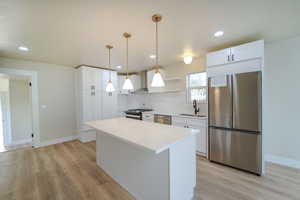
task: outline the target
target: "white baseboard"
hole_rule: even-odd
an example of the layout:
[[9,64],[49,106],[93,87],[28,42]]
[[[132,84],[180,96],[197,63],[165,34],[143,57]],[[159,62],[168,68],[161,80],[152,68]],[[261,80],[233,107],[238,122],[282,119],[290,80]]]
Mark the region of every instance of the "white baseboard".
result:
[[41,142],[37,145],[34,147],[42,147],[51,145],[65,142],[70,141],[77,139],[78,139],[78,136],[66,136],[68,137],[57,138],[55,139],[42,142]]
[[84,143],[87,142],[95,141],[96,139],[96,131],[93,129],[91,130],[80,131],[79,136],[80,137],[78,137],[80,141]]
[[25,139],[16,141],[12,141],[12,143],[7,145],[8,146],[14,146],[18,145],[27,144],[32,142],[32,140],[30,137],[29,139]]
[[273,155],[266,155],[266,159],[264,159],[268,162],[269,162],[281,165],[290,167],[300,169],[300,161],[294,160],[279,156]]

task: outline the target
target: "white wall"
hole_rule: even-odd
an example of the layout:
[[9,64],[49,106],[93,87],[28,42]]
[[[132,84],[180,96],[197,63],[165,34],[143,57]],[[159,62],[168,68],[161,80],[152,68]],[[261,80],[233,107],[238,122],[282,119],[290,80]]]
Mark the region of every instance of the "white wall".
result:
[[[134,95],[128,95],[127,97],[124,95],[120,95],[118,100],[119,110],[124,110],[132,108],[141,108],[145,107],[147,108],[151,108],[159,112],[168,113],[193,113],[193,108],[191,104],[187,104],[186,99],[186,91],[185,93],[186,85],[186,74],[193,72],[201,72],[206,70],[205,64],[205,60],[202,58],[197,58],[199,59],[194,59],[193,64],[187,65],[182,62],[166,66],[163,67],[168,77],[180,77],[181,79],[179,84],[176,84],[181,92],[167,93],[138,94]],[[207,114],[207,104],[200,104],[200,114]]]
[[9,83],[10,106],[11,118],[11,134],[12,144],[17,144],[26,142],[30,142],[31,138],[32,128],[32,123],[31,104],[29,86],[29,81],[23,80],[10,80]]
[[279,158],[284,158],[298,161],[299,166],[300,168],[300,127],[299,129],[300,117],[299,115],[300,111],[300,83],[299,79],[300,71],[300,61],[299,57],[300,47],[300,37],[272,43],[266,45],[265,57],[264,90],[263,96],[264,100],[264,116],[263,123],[266,136],[265,141],[267,155]]
[[[0,58],[0,67],[37,71],[38,75],[39,102],[40,106],[39,114],[40,118],[40,138],[41,142],[63,137],[72,136],[76,134],[75,98],[75,87],[74,89],[75,82],[74,78],[75,76],[75,72],[74,68],[70,67],[28,61],[13,59]],[[46,106],[46,108],[42,108],[42,104]]]

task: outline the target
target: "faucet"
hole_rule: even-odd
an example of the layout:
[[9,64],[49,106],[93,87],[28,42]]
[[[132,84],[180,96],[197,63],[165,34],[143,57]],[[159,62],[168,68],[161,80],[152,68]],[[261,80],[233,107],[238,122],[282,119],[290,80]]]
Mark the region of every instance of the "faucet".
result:
[[193,100],[193,102],[194,114],[197,115],[200,111],[200,109],[197,105],[197,101],[195,100]]

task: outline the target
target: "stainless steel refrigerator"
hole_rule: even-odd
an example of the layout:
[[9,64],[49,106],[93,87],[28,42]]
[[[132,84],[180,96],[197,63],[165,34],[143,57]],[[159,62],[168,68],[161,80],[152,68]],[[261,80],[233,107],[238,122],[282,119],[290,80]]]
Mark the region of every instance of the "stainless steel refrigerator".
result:
[[223,76],[221,81],[215,80],[219,77],[208,78],[209,106],[209,159],[212,161],[261,175],[262,171],[262,131],[261,133],[262,116],[261,112],[262,108],[261,104],[262,100],[261,87],[261,72],[253,72],[249,73],[243,73]]

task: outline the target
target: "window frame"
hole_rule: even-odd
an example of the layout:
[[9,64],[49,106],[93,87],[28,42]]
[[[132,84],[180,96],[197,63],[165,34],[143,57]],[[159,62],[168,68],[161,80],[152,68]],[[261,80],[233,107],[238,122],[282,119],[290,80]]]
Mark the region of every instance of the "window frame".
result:
[[[186,75],[186,101],[188,104],[192,104],[190,92],[191,92],[191,89],[205,89],[206,95],[206,96],[205,100],[196,101],[199,103],[202,104],[207,104],[208,102],[208,88],[207,83],[208,85],[207,79],[208,81],[207,76],[207,72],[205,71],[200,71],[198,72],[191,72]],[[202,86],[190,87],[190,75],[194,74],[198,74],[199,73],[206,73],[206,86]]]

